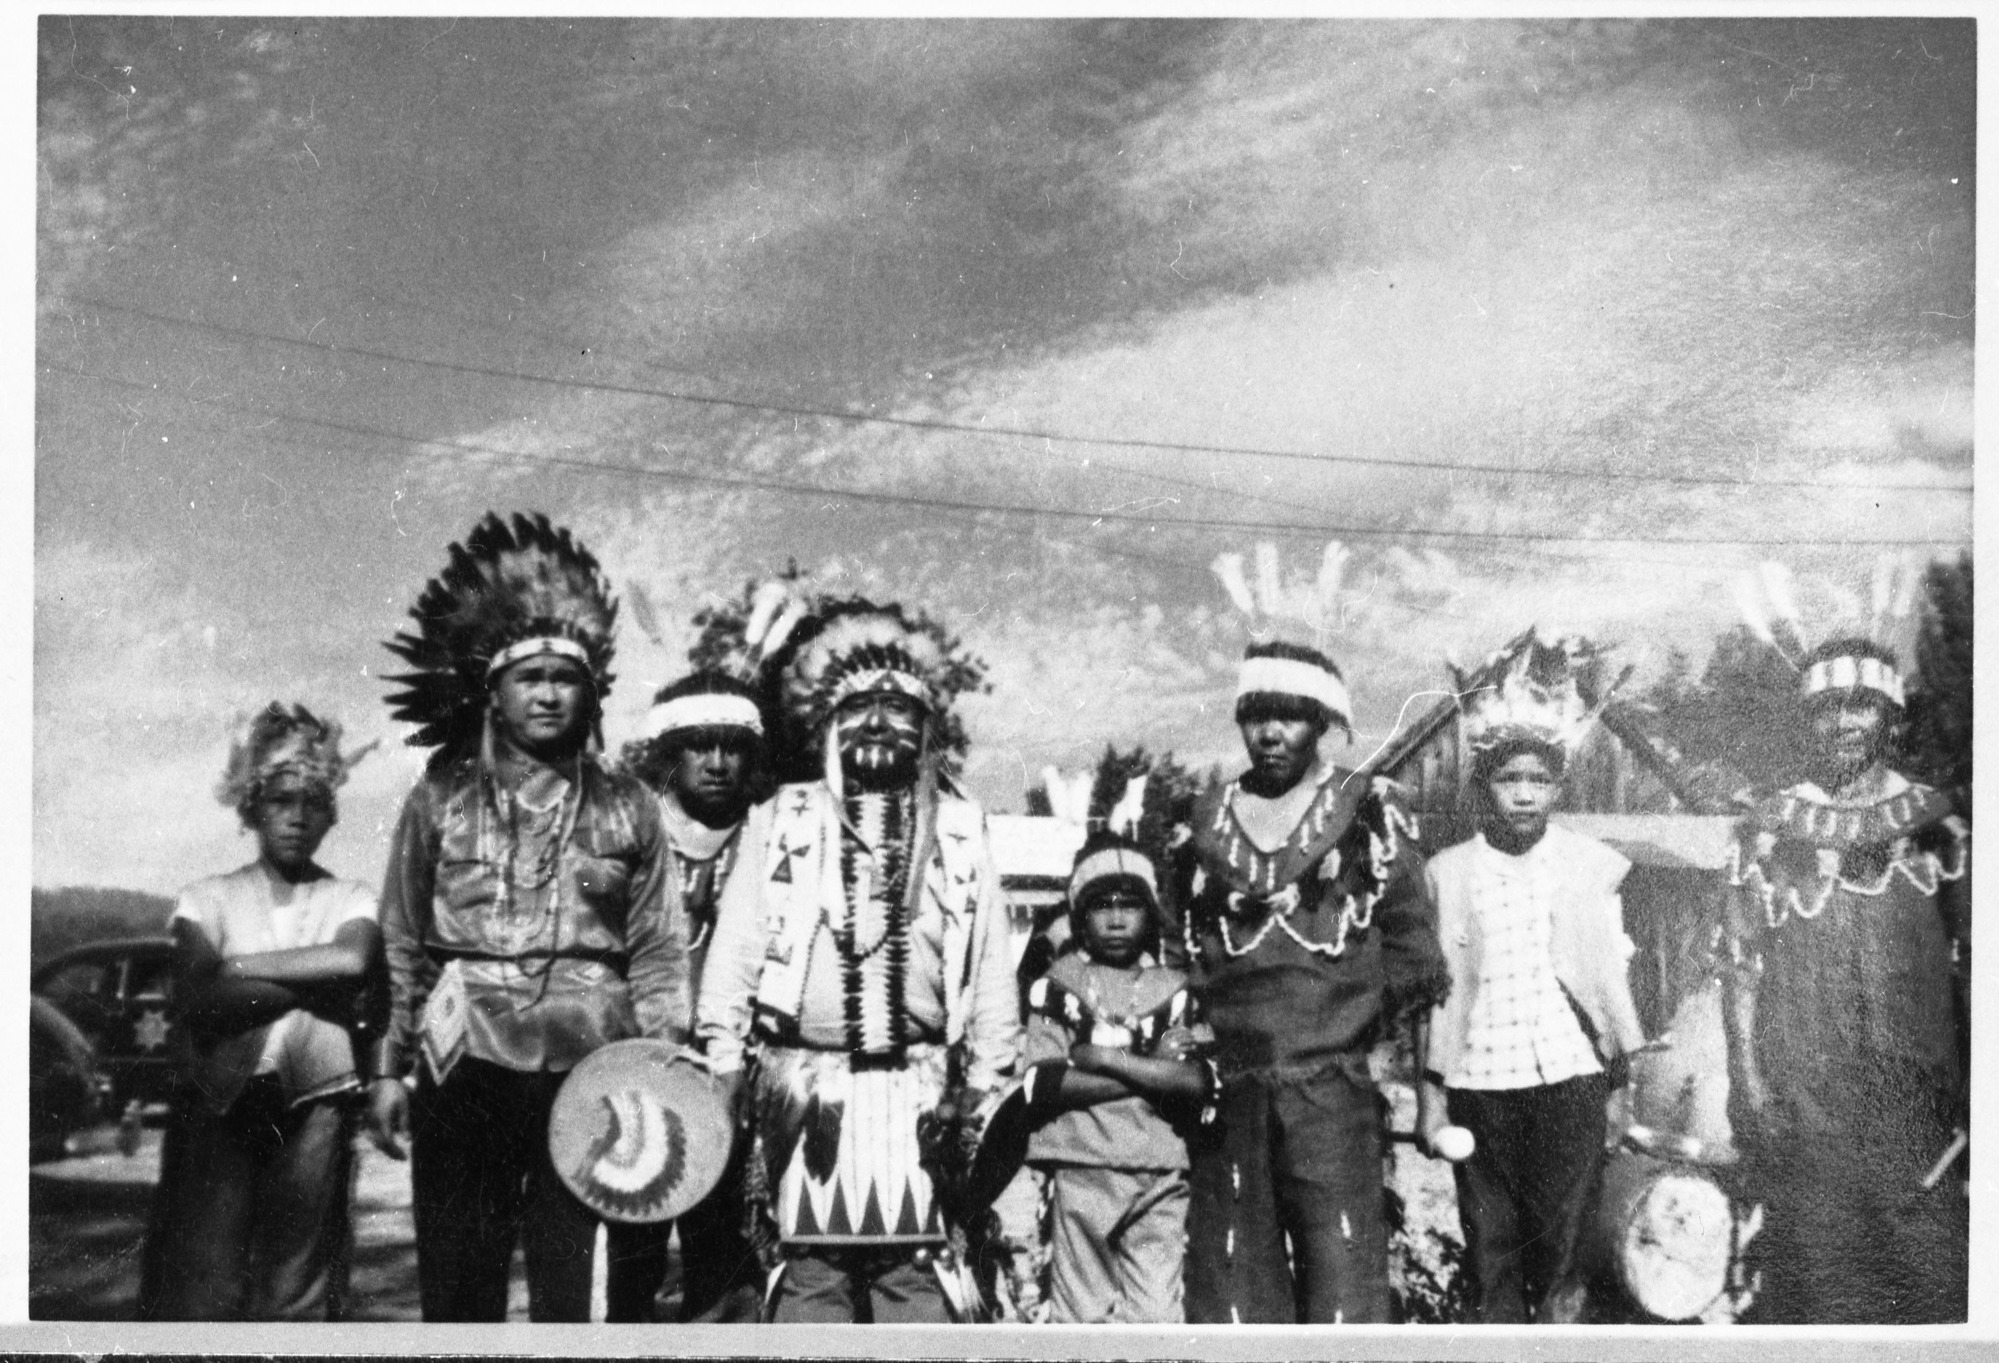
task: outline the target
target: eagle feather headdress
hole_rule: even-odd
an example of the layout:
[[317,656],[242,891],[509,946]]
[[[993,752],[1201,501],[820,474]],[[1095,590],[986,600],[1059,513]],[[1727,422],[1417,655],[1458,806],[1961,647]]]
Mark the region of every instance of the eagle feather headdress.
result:
[[611,689],[617,604],[595,558],[563,528],[553,526],[545,515],[516,513],[509,521],[489,512],[464,541],[450,546],[448,567],[428,583],[410,613],[417,629],[396,634],[385,646],[414,670],[386,678],[406,688],[387,699],[394,717],[419,726],[408,743],[438,748],[441,755],[466,752],[481,734],[492,678],[498,670],[525,657],[548,652],[581,662],[591,676],[598,706]]
[[934,715],[944,701],[940,685],[946,661],[942,649],[934,639],[906,619],[899,609],[860,601],[828,610],[820,629],[802,642],[784,676],[784,704],[803,733],[819,730],[844,700],[856,695],[887,691],[906,695]]

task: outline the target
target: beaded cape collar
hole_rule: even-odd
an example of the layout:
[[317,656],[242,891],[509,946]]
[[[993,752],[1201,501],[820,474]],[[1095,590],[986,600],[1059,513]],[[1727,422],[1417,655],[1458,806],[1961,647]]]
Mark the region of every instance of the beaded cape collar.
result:
[[[1731,885],[1750,892],[1761,905],[1766,925],[1775,930],[1791,919],[1817,920],[1839,890],[1871,898],[1885,894],[1899,877],[1925,897],[1937,894],[1943,882],[1960,880],[1967,871],[1969,830],[1949,795],[1924,785],[1909,783],[1874,802],[1847,804],[1826,802],[1797,786],[1758,803],[1745,820],[1742,837],[1731,855],[1728,873]],[[1885,853],[1868,873],[1846,874],[1846,852],[1877,847]],[[1808,867],[1786,863],[1778,851],[1781,844],[1802,845],[1816,852]]]
[[1240,893],[1267,897],[1313,870],[1349,828],[1363,801],[1372,791],[1372,784],[1338,768],[1331,768],[1290,834],[1273,852],[1260,850],[1242,829],[1234,809],[1241,792],[1240,778],[1204,797],[1195,810],[1193,839],[1206,871]]
[[1826,848],[1842,848],[1890,842],[1941,822],[1956,812],[1952,797],[1929,786],[1912,783],[1876,801],[1852,804],[1812,798],[1799,787],[1779,791],[1757,802],[1749,814],[1749,824],[1757,832]]

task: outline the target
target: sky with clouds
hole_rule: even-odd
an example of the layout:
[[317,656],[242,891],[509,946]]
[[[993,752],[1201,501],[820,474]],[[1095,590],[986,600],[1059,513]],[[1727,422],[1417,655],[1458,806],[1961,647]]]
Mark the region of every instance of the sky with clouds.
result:
[[33,881],[169,890],[250,855],[212,791],[234,716],[280,695],[335,712],[358,741],[389,740],[355,772],[324,859],[342,874],[378,876],[389,824],[421,761],[382,706],[383,648],[447,548],[487,510],[541,509],[578,531],[624,591],[654,603],[659,639],[626,624],[606,725],[613,745],[634,734],[652,689],[682,668],[693,610],[794,559],[820,582],[924,604],[990,663],[991,694],[967,702],[974,792],[1013,811],[1045,765],[1084,766],[1108,740],[1226,761],[1232,675],[1245,633],[1209,563],[1272,539],[1291,575],[1310,575],[1331,538],[1351,551],[1332,652],[1351,674],[1362,757],[1444,674],[1533,624],[1590,631],[1648,672],[1733,623],[1727,581],[1763,556],[1790,562],[1819,606],[1859,583],[1878,552],[1950,556],[1971,543],[1975,54],[1969,20],[1032,21],[42,19],[39,35]]

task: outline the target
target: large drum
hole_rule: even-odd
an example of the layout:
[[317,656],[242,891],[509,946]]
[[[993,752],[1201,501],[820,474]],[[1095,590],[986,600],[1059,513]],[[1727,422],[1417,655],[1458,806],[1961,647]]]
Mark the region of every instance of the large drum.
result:
[[719,1181],[734,1134],[728,1110],[713,1079],[686,1059],[679,1048],[661,1040],[635,1039],[611,1043],[588,1055],[565,1079],[550,1112],[548,1139],[553,1167],[572,1192],[599,1216],[624,1223],[653,1223],[673,1219],[699,1202]]
[[1625,1144],[1607,1158],[1595,1223],[1589,1228],[1586,1254],[1599,1275],[1616,1283],[1633,1304],[1652,1318],[1672,1322],[1693,1320],[1717,1300],[1727,1288],[1735,1235],[1733,1212],[1727,1195],[1705,1169],[1684,1160],[1665,1158]]

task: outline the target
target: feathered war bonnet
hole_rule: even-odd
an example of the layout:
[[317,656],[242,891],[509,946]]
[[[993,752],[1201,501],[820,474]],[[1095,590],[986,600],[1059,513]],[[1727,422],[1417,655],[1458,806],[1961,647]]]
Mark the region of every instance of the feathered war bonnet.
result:
[[247,826],[266,783],[287,774],[331,796],[344,782],[351,768],[375,746],[372,742],[353,752],[341,753],[342,728],[337,722],[318,717],[301,704],[274,701],[238,725],[222,778],[215,789],[218,802],[236,810]]
[[1324,726],[1353,731],[1353,709],[1341,670],[1324,651],[1330,636],[1340,628],[1340,585],[1350,552],[1337,540],[1328,542],[1315,579],[1286,585],[1275,545],[1266,541],[1255,546],[1256,581],[1248,579],[1243,554],[1221,553],[1210,565],[1246,622],[1251,636],[1238,682],[1235,714],[1238,722],[1269,715],[1303,715],[1318,719]]
[[1602,655],[1586,640],[1572,635],[1545,641],[1532,626],[1489,659],[1479,673],[1468,675],[1451,668],[1462,721],[1462,731],[1476,773],[1487,772],[1495,763],[1525,748],[1550,754],[1559,768],[1573,759],[1609,695],[1592,702],[1587,694]]
[[[859,597],[810,612],[798,603],[759,602],[765,609],[753,613],[748,634],[751,649],[774,665],[781,665],[779,696],[789,732],[802,743],[817,743],[824,754],[824,778],[837,793],[841,788],[840,761],[831,719],[843,702],[858,696],[888,693],[906,697],[922,708],[926,772],[935,726],[948,700],[942,683],[947,664],[942,646],[894,604],[880,605]],[[784,649],[790,652],[788,663],[778,657]]]
[[537,655],[569,657],[583,667],[592,681],[591,721],[594,732],[610,688],[617,605],[595,558],[563,528],[553,526],[545,515],[516,513],[509,522],[490,512],[463,542],[450,546],[448,567],[428,583],[410,613],[417,629],[396,634],[385,646],[414,670],[386,679],[406,687],[387,699],[394,717],[419,726],[408,743],[437,748],[432,765],[477,751],[483,735],[493,680],[509,665]]
[[1864,690],[1886,702],[1898,714],[1906,708],[1906,689],[1896,651],[1913,629],[1914,606],[1922,573],[1915,561],[1888,551],[1876,558],[1871,576],[1868,606],[1863,607],[1858,596],[1827,583],[1833,599],[1822,628],[1822,642],[1811,647],[1798,603],[1795,579],[1786,565],[1770,560],[1739,576],[1733,584],[1738,608],[1752,633],[1776,651],[1799,675],[1799,698],[1809,704],[1817,698]]

